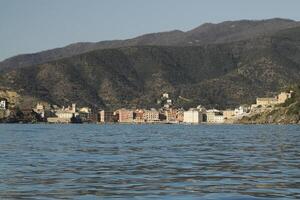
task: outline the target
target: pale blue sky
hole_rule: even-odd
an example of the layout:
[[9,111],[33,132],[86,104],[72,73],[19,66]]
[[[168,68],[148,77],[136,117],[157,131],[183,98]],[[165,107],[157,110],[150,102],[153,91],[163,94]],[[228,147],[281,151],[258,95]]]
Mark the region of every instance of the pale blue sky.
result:
[[300,0],[0,0],[0,60],[22,53],[31,53],[39,51],[67,45],[76,42],[88,41],[92,42],[115,39],[124,39],[147,33],[178,29],[186,31],[207,22],[211,22],[215,23],[228,20],[251,19],[262,19],[278,17],[283,18],[288,18],[300,21]]

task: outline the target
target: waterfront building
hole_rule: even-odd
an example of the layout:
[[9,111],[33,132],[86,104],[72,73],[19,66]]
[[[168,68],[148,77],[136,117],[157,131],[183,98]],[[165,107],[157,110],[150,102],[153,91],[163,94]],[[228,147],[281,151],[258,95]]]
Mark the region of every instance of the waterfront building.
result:
[[230,120],[235,118],[236,117],[235,110],[225,110],[224,109],[223,114],[225,120]]
[[35,113],[39,114],[42,119],[46,118],[45,117],[45,106],[41,103],[37,103],[36,107],[33,109]]
[[110,123],[114,122],[115,118],[114,117],[114,112],[110,111],[101,110],[99,113],[99,122],[104,123]]
[[176,122],[176,120],[177,110],[172,108],[168,108],[170,109],[165,110],[166,121],[169,122]]
[[190,109],[189,111],[185,111],[184,114],[184,118],[183,122],[185,123],[189,123],[196,124],[201,123],[203,119],[203,115],[202,114],[199,110],[195,109]]
[[134,118],[134,112],[131,110],[126,109],[122,108],[123,109],[119,109],[117,112],[119,116],[119,120],[117,120],[121,123],[132,123]]
[[176,115],[176,121],[180,123],[184,121],[184,110],[182,109],[178,109]]
[[145,111],[142,109],[136,109],[134,113],[134,122],[137,123],[144,123],[145,122],[144,115]]
[[56,117],[51,117],[47,118],[47,121],[50,123],[71,123],[72,121],[72,119],[76,119],[76,121],[79,121],[79,114],[80,113],[76,112],[76,104],[72,104],[72,106],[70,107],[59,109],[55,110],[55,113]]
[[207,110],[206,114],[207,118],[207,123],[224,123],[224,117],[222,113],[218,110],[214,109],[210,110]]
[[153,109],[149,110],[145,110],[145,112],[143,114],[143,119],[147,122],[158,122],[159,120],[159,113],[156,109]]

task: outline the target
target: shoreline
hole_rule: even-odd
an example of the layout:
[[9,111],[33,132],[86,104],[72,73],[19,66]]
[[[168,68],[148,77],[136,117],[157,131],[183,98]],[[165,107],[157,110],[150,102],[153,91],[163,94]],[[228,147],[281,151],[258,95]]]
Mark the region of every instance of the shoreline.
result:
[[254,123],[256,122],[250,123],[205,123],[171,123],[165,122],[145,123],[118,123],[120,122],[112,123],[101,123],[97,122],[93,123],[58,123],[38,122],[21,122],[5,123],[0,122],[0,126],[2,124],[16,124],[23,125],[27,124],[40,125],[44,124],[45,125],[97,125],[101,126],[108,125],[174,125],[193,126],[203,126],[203,125],[207,126],[211,126],[230,125],[300,125],[300,123]]

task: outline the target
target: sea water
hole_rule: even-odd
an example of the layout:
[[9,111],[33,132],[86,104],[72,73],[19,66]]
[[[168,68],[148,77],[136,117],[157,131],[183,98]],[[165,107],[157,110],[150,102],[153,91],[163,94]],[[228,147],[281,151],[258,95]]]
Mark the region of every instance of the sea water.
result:
[[0,199],[162,199],[166,200],[181,199],[227,200],[286,199],[300,199],[300,125],[217,125],[213,126],[203,125],[92,125],[88,124],[74,125],[54,125],[40,124],[36,125],[16,124],[0,124]]

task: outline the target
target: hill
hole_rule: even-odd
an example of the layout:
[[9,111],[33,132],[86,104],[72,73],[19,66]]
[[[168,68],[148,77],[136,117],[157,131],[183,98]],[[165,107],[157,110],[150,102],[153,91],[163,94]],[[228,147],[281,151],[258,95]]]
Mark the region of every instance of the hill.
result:
[[[175,105],[188,107],[200,104],[210,107],[221,108],[235,106],[242,103],[252,103],[256,97],[270,95],[287,86],[300,82],[300,27],[284,30],[268,35],[230,42],[198,45],[192,46],[134,46],[97,50],[40,64],[19,68],[13,68],[3,71],[0,76],[0,85],[13,88],[19,91],[24,95],[37,99],[41,99],[56,104],[63,104],[75,102],[81,105],[89,105],[93,107],[108,107],[112,108],[141,106],[146,107],[156,106],[156,99],[164,92],[169,92],[175,100]],[[183,101],[184,97],[191,100],[187,102]]]
[[287,91],[291,91],[290,90],[294,91],[294,93],[291,99],[288,99],[285,103],[278,105],[274,108],[261,113],[259,113],[249,116],[243,118],[239,121],[240,123],[253,124],[253,123],[258,124],[274,123],[279,124],[293,124],[300,123],[300,85],[297,85],[292,87],[288,87]]
[[262,20],[250,20],[228,21],[217,24],[207,23],[200,26],[192,30],[185,32],[177,30],[173,31],[148,34],[137,37],[132,39],[124,40],[105,41],[94,43],[75,43],[62,48],[58,48],[31,54],[25,54],[12,57],[0,62],[0,70],[12,68],[16,68],[39,64],[76,55],[99,49],[118,48],[122,47],[139,46],[195,46],[211,44],[229,43],[273,34],[279,31],[294,27],[299,27],[300,23],[295,21],[284,19],[274,18],[276,19]]

